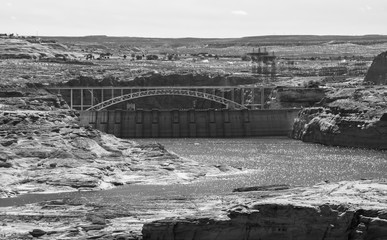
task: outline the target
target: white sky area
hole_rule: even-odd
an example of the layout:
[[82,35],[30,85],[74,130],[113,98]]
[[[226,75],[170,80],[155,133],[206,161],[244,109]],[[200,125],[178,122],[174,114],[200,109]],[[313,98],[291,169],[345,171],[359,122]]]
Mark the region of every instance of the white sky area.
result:
[[387,34],[387,0],[238,0],[59,0],[0,0],[0,33],[16,33],[20,35],[57,36],[74,36],[97,35],[145,37],[191,37],[220,38],[267,35],[348,35]]

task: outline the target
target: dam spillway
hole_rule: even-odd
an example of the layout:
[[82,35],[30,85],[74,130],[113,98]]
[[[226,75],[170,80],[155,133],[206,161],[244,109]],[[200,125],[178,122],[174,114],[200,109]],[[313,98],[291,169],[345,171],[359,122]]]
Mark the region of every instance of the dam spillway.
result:
[[89,125],[96,129],[109,133],[122,138],[220,138],[243,137],[268,136],[285,136],[291,131],[294,120],[297,116],[299,109],[247,110],[214,109],[200,110],[191,109],[187,110],[115,110],[93,111],[80,111],[81,125],[85,126]]

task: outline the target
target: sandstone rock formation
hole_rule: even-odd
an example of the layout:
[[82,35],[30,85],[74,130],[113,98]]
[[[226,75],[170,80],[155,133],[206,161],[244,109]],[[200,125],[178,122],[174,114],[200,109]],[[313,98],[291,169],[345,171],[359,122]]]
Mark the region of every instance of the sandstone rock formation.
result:
[[350,239],[387,239],[387,199],[384,193],[387,189],[386,181],[370,180],[333,183],[324,183],[308,188],[299,188],[280,195],[232,207],[226,213],[203,217],[197,216],[186,216],[175,218],[169,218],[145,224],[143,230],[143,240],[165,240],[169,239],[182,240],[215,240],[260,239],[264,240],[273,239]]
[[373,60],[372,64],[368,70],[368,71],[364,80],[365,82],[380,85],[386,85],[387,83],[387,52],[384,52],[380,54]]
[[299,139],[306,142],[314,142],[329,145],[356,147],[362,147],[380,149],[387,149],[387,123],[382,117],[387,108],[387,95],[386,97],[387,88],[383,87],[364,87],[362,88],[354,88],[335,90],[331,91],[320,103],[321,107],[309,108],[303,109],[300,113],[294,124],[291,136],[296,139]]

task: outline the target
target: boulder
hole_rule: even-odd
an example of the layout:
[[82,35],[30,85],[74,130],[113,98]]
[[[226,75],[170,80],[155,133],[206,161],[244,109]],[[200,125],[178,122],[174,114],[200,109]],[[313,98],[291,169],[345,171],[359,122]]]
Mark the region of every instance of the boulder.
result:
[[43,230],[39,229],[33,229],[33,231],[29,232],[32,236],[37,238],[42,236],[46,234],[47,232]]
[[367,72],[364,82],[369,83],[371,83],[379,85],[386,85],[387,83],[387,52],[384,52],[376,56]]

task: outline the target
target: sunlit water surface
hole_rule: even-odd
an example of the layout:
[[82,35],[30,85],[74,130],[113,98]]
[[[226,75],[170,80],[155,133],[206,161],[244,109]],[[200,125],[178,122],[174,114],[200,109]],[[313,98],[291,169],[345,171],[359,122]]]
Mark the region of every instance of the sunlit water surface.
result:
[[0,199],[0,206],[14,205],[59,198],[74,198],[81,197],[101,201],[125,202],[127,198],[138,199],[147,197],[178,196],[185,196],[203,194],[222,194],[230,192],[235,188],[240,187],[274,184],[307,185],[312,185],[326,180],[333,181],[351,180],[377,178],[385,178],[387,167],[387,152],[365,149],[358,149],[326,146],[298,141],[283,137],[266,137],[262,138],[214,139],[135,139],[140,143],[150,143],[159,142],[169,150],[183,157],[192,159],[202,164],[217,165],[226,165],[242,169],[238,174],[231,174],[214,177],[188,184],[156,186],[129,185],[105,191],[50,194],[30,194],[11,199]]
[[[326,180],[333,181],[379,178],[386,177],[387,163],[387,152],[365,149],[360,149],[326,146],[318,144],[306,143],[287,138],[271,137],[259,138],[223,139],[157,139],[157,141],[163,145],[169,150],[183,157],[192,159],[204,164],[225,164],[230,166],[247,170],[242,174],[234,175],[227,177],[227,187],[231,188],[241,186],[273,184],[310,185]],[[153,142],[156,140],[140,140],[139,142],[144,143]]]

